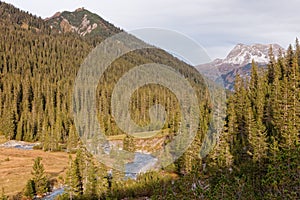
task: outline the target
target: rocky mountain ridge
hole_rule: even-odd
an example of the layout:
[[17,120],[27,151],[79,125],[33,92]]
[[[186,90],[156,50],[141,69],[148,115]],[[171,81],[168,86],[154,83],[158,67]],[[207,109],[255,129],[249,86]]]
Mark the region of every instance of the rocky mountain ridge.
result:
[[248,45],[239,43],[230,51],[226,58],[222,59],[216,59],[209,63],[196,66],[197,70],[198,70],[203,74],[214,81],[224,84],[225,88],[232,90],[234,82],[235,76],[238,72],[241,76],[245,78],[249,76],[251,69],[251,65],[252,61],[256,62],[260,67],[266,66],[269,61],[269,51],[272,46],[272,51],[276,59],[280,54],[285,54],[285,49],[280,46],[281,45],[275,44],[256,44]]
[[121,30],[108,22],[96,14],[89,11],[84,8],[79,8],[72,12],[67,11],[59,12],[55,13],[52,17],[45,19],[45,22],[50,26],[52,30],[56,31],[59,33],[75,33],[80,36],[92,38],[93,37],[99,37],[99,36],[104,38],[109,36],[115,33],[121,32]]

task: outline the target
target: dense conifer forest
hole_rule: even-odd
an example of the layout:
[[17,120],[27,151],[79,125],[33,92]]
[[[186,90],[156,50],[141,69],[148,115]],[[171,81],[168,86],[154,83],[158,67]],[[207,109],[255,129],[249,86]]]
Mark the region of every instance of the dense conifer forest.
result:
[[[119,129],[111,115],[111,95],[115,85],[122,75],[135,66],[147,63],[159,63],[171,66],[185,76],[195,90],[200,103],[199,107],[200,125],[194,141],[186,152],[173,164],[163,169],[139,175],[136,180],[124,180],[121,172],[113,172],[112,186],[110,188],[107,181],[107,168],[96,161],[85,149],[81,143],[74,124],[72,112],[72,94],[77,71],[89,52],[106,37],[121,30],[112,28],[99,37],[81,37],[74,33],[61,33],[40,18],[19,10],[11,5],[0,2],[0,135],[4,135],[9,140],[18,140],[32,142],[40,141],[41,145],[37,147],[45,151],[66,151],[70,153],[68,172],[63,179],[67,192],[56,199],[139,199],[147,197],[157,199],[300,199],[300,46],[297,39],[294,46],[290,45],[287,51],[275,59],[271,46],[269,55],[270,61],[266,69],[259,68],[253,60],[251,75],[246,81],[239,76],[236,77],[234,92],[227,92],[227,111],[223,129],[212,152],[207,157],[200,159],[199,152],[202,141],[208,130],[212,107],[209,92],[204,80],[195,69],[160,49],[148,49],[131,52],[115,61],[100,80],[97,92],[97,103],[99,123],[107,136],[116,136],[125,134]],[[165,137],[165,142],[176,133],[180,124],[179,120],[181,115],[178,101],[172,92],[162,86],[148,85],[138,89],[132,96],[131,105],[132,118],[141,126],[148,124],[150,120],[148,111],[151,106],[159,103],[166,108],[167,118],[161,134]],[[51,187],[43,168],[43,160],[37,158],[33,165],[33,178],[28,181],[22,195],[31,198],[49,191]],[[134,140],[128,136],[124,138],[124,148],[134,152]],[[4,193],[0,199],[6,199]],[[152,127],[151,131],[157,127]]]

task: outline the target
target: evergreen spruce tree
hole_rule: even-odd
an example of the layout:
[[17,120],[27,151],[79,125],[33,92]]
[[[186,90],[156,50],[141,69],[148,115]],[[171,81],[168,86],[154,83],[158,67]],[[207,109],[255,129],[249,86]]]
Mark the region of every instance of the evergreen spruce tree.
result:
[[267,66],[268,68],[267,72],[267,76],[268,84],[272,84],[275,78],[276,74],[275,75],[276,71],[275,68],[276,62],[272,46],[270,46],[269,53],[269,58],[270,60]]
[[265,115],[264,122],[265,120],[267,130],[270,137],[274,137],[275,140],[279,139],[279,130],[281,118],[281,111],[280,106],[282,97],[281,92],[281,87],[280,83],[281,73],[280,66],[278,62],[280,61],[271,65],[273,69],[268,69],[274,71],[274,76],[272,77],[272,81],[269,77],[268,79],[268,83],[266,97],[266,104]]
[[67,145],[67,149],[69,152],[75,149],[78,145],[78,137],[75,127],[75,125],[71,124],[69,128],[68,134]]
[[72,163],[73,163],[71,155],[69,155],[69,158],[68,169],[66,173],[65,183],[67,187],[66,190],[66,191],[68,194],[70,199],[73,199],[74,195],[72,185]]
[[87,182],[86,184],[85,195],[91,199],[97,199],[97,180],[96,169],[92,162],[89,163],[87,178]]
[[18,122],[17,121],[17,117],[15,111],[12,111],[11,114],[9,121],[9,123],[5,125],[8,127],[8,130],[7,130],[9,134],[9,139],[15,139],[17,134],[17,126]]
[[249,96],[250,102],[246,104],[248,108],[247,112],[248,118],[248,136],[252,151],[252,156],[254,161],[259,163],[266,158],[268,145],[267,140],[266,128],[263,122],[264,118],[265,99],[265,95],[266,91],[264,89],[266,88],[264,84],[265,82],[262,76],[258,76],[258,70],[257,66],[253,61],[252,66],[252,71],[249,89]]
[[233,98],[234,109],[235,113],[235,121],[231,123],[233,123],[234,130],[233,137],[233,144],[232,153],[234,157],[235,164],[239,164],[244,162],[249,157],[247,153],[249,149],[248,138],[248,134],[246,128],[246,114],[247,112],[245,98],[247,95],[244,82],[241,78],[239,74],[236,76],[235,87],[235,92],[232,98]]
[[300,39],[296,38],[295,45],[295,52],[297,60],[297,63],[300,63],[300,47],[299,40]]
[[135,144],[134,137],[132,136],[127,134],[123,140],[123,149],[130,152],[135,152],[136,146],[135,148]]
[[46,177],[43,164],[41,162],[42,158],[41,157],[37,157],[34,161],[33,170],[32,172],[35,189],[37,194],[42,195],[50,191],[50,185],[47,177]]
[[31,178],[30,180],[28,180],[25,188],[24,195],[26,197],[33,199],[36,194],[35,183]]
[[73,195],[79,197],[83,195],[83,179],[80,164],[81,160],[80,159],[80,154],[78,153],[77,152],[76,157],[72,163],[71,170],[71,185],[70,185]]
[[209,159],[211,160],[209,163],[209,165],[218,169],[226,168],[228,169],[232,166],[233,162],[233,157],[230,150],[230,144],[229,142],[230,138],[229,133],[227,127],[221,134],[214,149],[209,155]]
[[281,90],[282,96],[281,107],[280,107],[282,115],[280,130],[282,141],[280,142],[280,146],[285,149],[291,150],[295,148],[298,142],[299,138],[299,128],[298,130],[299,124],[299,99],[297,99],[299,90],[299,87],[297,81],[297,74],[296,70],[298,65],[295,57],[290,66],[287,67],[288,71],[281,82]]

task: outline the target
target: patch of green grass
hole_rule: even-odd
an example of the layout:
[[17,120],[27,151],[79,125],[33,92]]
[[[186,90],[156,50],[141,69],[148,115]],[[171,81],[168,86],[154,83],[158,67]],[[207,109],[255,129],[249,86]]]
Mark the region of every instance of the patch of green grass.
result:
[[[133,137],[135,137],[135,139],[139,139],[155,138],[159,138],[163,137],[167,135],[169,135],[169,129],[164,129],[157,132],[158,131],[153,131],[141,132],[132,134]],[[121,134],[119,135],[107,136],[107,138],[109,141],[116,140],[123,140],[126,136],[126,134]]]
[[117,135],[109,136],[106,138],[110,141],[115,140],[122,140],[127,136],[124,134],[120,134],[122,135]]

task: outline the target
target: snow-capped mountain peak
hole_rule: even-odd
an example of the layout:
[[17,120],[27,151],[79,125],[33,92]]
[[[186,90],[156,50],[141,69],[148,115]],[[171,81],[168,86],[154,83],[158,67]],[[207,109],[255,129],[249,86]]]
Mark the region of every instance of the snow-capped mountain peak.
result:
[[265,64],[269,62],[269,55],[268,57],[270,46],[272,46],[274,54],[277,57],[281,48],[283,52],[283,48],[276,44],[271,44],[267,45],[259,44],[248,45],[242,44],[237,44],[234,48],[223,61],[223,63],[236,65],[243,66],[252,62],[253,59],[256,62],[261,64]]
[[[200,73],[201,73],[212,80],[217,81],[223,79],[226,88],[232,88],[235,74],[238,73],[246,75],[250,73],[252,60],[253,60],[260,66],[266,66],[269,61],[269,52],[271,45],[275,59],[279,56],[280,52],[285,53],[285,51],[280,45],[276,44],[256,44],[248,45],[239,43],[230,51],[226,58],[222,59],[216,59],[209,63],[200,65],[196,67]],[[232,81],[227,81],[230,79]]]
[[201,72],[203,68],[205,70],[210,69],[213,67],[217,67],[220,73],[222,74],[227,73],[232,70],[235,69],[242,67],[250,63],[252,63],[253,59],[257,64],[262,65],[266,65],[269,61],[269,50],[272,45],[272,47],[274,56],[277,58],[280,52],[284,53],[285,51],[280,45],[276,44],[255,44],[251,45],[241,44],[237,44],[224,59],[215,59],[213,62],[197,66],[197,69]]

